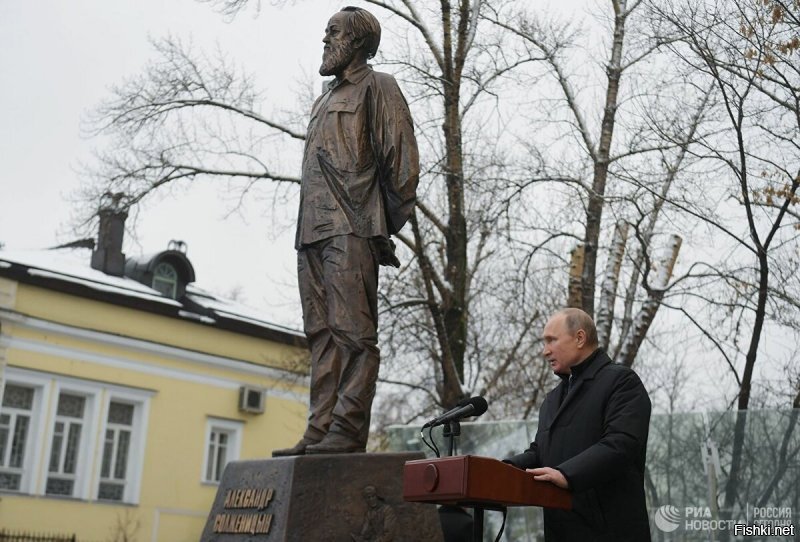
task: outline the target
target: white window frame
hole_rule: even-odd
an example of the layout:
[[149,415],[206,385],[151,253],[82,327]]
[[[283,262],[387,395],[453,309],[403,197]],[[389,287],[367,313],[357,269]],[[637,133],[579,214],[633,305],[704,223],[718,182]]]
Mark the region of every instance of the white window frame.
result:
[[[5,429],[5,438],[0,440],[1,447],[0,452],[0,475],[6,475],[17,476],[19,487],[15,488],[2,488],[3,491],[19,491],[22,485],[22,478],[25,473],[25,462],[31,438],[30,430],[33,423],[33,412],[36,389],[30,386],[23,386],[5,382],[5,388],[0,398],[0,429]],[[2,404],[7,396],[8,386],[13,386],[30,391],[30,404],[27,408],[21,407],[9,406]],[[15,459],[14,448],[18,435],[20,423],[23,419],[27,420],[27,424],[21,450],[17,458],[20,464],[16,466],[12,465]],[[4,423],[1,418],[7,417],[8,421]]]
[[[229,435],[227,450],[227,455],[225,465],[240,458],[241,444],[244,422],[226,419],[207,417],[204,444],[203,461],[201,467],[201,482],[205,484],[219,485],[219,480],[208,479],[207,474],[209,461],[213,459],[209,455],[209,449],[211,441],[212,432],[224,433]],[[218,473],[221,479],[222,472]]]
[[[149,416],[149,398],[154,394],[150,392],[129,390],[114,386],[108,386],[108,391],[104,400],[101,417],[101,423],[95,457],[95,472],[92,478],[92,500],[114,503],[138,504],[140,495],[145,451],[145,446]],[[134,407],[133,418],[131,429],[131,440],[129,446],[125,485],[121,501],[99,499],[99,486],[102,481],[101,474],[104,450],[105,435],[108,424],[108,413],[111,402],[117,402],[129,404]]]
[[[94,455],[92,451],[97,445],[97,431],[99,412],[98,406],[100,401],[101,385],[53,375],[55,381],[51,395],[49,420],[45,448],[45,460],[42,465],[41,479],[37,493],[52,498],[61,498],[88,499],[89,495],[91,479],[91,466]],[[61,393],[84,396],[86,400],[82,427],[78,449],[78,454],[73,491],[71,496],[54,495],[46,493],[47,481],[50,476],[49,470],[53,439],[57,417],[57,412],[59,397]]]
[[[112,503],[138,504],[140,496],[148,427],[150,399],[155,395],[155,391],[123,387],[115,384],[87,380],[51,373],[47,373],[19,367],[7,366],[5,370],[5,379],[0,385],[11,384],[34,388],[34,399],[19,491],[3,490],[7,494],[26,494],[58,499],[68,499],[97,500],[102,462],[103,446],[110,402],[115,401],[135,405],[125,487],[122,501],[100,501]],[[87,397],[75,476],[76,481],[72,496],[46,495],[46,490],[59,395],[62,391]]]
[[[180,277],[176,266],[170,263],[161,261],[157,264],[153,270],[153,275],[151,287],[166,296],[175,299],[177,295],[178,284]],[[157,286],[157,282],[170,288],[170,292],[164,292]],[[169,270],[169,274],[162,274],[158,272],[163,269],[164,270]]]
[[[34,494],[38,481],[38,471],[37,467],[40,463],[45,433],[45,424],[43,418],[45,398],[49,395],[51,380],[33,372],[6,366],[5,373],[5,378],[0,385],[11,384],[34,389],[34,393],[31,416],[23,462],[20,486],[19,490],[2,490],[12,494]],[[3,405],[0,401],[0,411]]]

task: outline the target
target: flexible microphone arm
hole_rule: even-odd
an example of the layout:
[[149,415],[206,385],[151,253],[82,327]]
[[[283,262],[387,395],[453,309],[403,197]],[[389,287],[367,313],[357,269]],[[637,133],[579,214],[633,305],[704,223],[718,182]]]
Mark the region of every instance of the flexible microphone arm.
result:
[[461,403],[454,408],[438,417],[426,423],[422,428],[434,427],[467,417],[474,416],[479,416],[486,412],[488,405],[487,401],[482,396],[475,396]]

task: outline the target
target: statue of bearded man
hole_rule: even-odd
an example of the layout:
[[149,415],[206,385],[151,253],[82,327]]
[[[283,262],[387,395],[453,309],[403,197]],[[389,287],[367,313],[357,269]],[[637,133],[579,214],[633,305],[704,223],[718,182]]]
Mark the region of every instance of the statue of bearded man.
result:
[[331,17],[325,30],[323,59],[319,74],[334,77],[312,108],[302,166],[300,203],[295,247],[298,252],[298,277],[305,331],[311,351],[310,411],[306,431],[295,447],[273,451],[273,456],[361,452],[365,451],[380,359],[377,343],[377,294],[379,265],[399,265],[390,236],[400,230],[409,218],[415,205],[419,171],[418,149],[408,105],[393,76],[374,71],[367,61],[377,53],[381,31],[377,18],[362,8],[346,7]]

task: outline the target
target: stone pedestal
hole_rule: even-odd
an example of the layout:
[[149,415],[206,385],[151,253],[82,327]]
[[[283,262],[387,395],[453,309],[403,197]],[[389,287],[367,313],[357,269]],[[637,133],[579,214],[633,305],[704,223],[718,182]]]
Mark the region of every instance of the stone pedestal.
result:
[[442,542],[442,534],[435,506],[404,502],[402,498],[402,474],[405,461],[424,458],[421,453],[380,453],[368,454],[315,455],[233,462],[225,470],[200,542]]

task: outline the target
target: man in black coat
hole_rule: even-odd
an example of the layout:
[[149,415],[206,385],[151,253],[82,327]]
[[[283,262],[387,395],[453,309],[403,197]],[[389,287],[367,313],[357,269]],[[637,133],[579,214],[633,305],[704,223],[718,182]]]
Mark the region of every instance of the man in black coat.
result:
[[644,472],[651,403],[646,390],[637,375],[630,368],[614,363],[598,345],[596,328],[589,315],[578,309],[565,309],[552,316],[544,328],[544,357],[562,381],[545,399],[540,410],[539,424],[535,440],[525,452],[507,459],[509,463],[532,472],[537,480],[550,482],[573,492],[573,510],[568,510],[544,509],[546,542],[642,542],[651,540],[644,491]]

